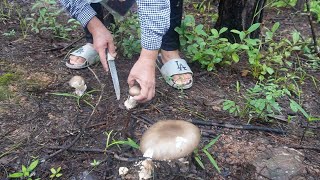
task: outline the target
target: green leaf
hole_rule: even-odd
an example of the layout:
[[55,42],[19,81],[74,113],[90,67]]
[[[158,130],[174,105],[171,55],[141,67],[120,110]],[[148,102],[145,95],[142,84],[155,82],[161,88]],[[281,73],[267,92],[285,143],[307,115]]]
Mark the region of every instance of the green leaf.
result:
[[241,32],[237,30],[233,29],[234,30],[229,31],[234,33],[240,35]]
[[50,94],[60,96],[73,97],[77,98],[79,97],[73,94],[67,93],[48,93]]
[[219,173],[221,173],[220,169],[217,164],[213,157],[211,155],[207,150],[203,150],[203,151],[207,156],[211,163],[216,169]]
[[25,174],[26,171],[27,173],[27,169],[25,165],[22,165],[22,172]]
[[239,57],[236,53],[232,53],[232,58],[236,63],[239,62]]
[[196,162],[200,165],[201,168],[205,169],[204,165],[198,156],[195,157]]
[[261,23],[256,23],[252,25],[251,26],[247,31],[250,33],[254,31],[259,28],[260,24]]
[[270,75],[274,73],[274,71],[271,67],[267,67],[266,70]]
[[244,39],[246,35],[245,32],[241,31],[239,35],[240,40],[243,41],[243,39]]
[[209,148],[214,144],[215,144],[218,139],[219,139],[220,135],[218,135],[218,136],[205,146],[203,149],[207,150]]
[[211,32],[214,38],[218,38],[219,36],[219,34],[217,30],[215,29],[211,29]]
[[55,174],[51,174],[50,177],[50,178],[54,178],[55,176]]
[[280,24],[279,22],[276,22],[273,26],[271,30],[273,32],[274,32],[279,28]]
[[57,177],[61,177],[62,175],[62,173],[59,173],[55,176]]
[[296,44],[299,40],[300,37],[299,32],[295,31],[295,33],[294,31],[292,35],[293,43],[294,44]]
[[50,169],[50,170],[52,174],[56,174],[58,172],[53,168]]
[[9,176],[7,177],[12,178],[16,178],[23,177],[23,173],[21,172],[16,172],[18,173],[9,174]]
[[39,160],[36,160],[32,162],[28,168],[29,173],[30,172],[34,170],[37,166],[39,162]]
[[60,172],[61,171],[61,167],[58,167],[57,172]]
[[204,32],[203,27],[203,26],[204,25],[200,24],[196,26],[195,31],[198,35],[201,35],[206,36],[208,35]]
[[219,31],[219,35],[223,33],[229,29],[225,27],[221,28]]

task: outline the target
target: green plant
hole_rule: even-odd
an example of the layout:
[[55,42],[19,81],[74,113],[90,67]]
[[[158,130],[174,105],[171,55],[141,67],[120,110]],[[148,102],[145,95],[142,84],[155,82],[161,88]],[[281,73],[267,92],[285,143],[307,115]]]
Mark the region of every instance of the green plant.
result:
[[13,4],[9,2],[7,1],[9,0],[2,0],[2,3],[0,3],[0,20],[5,20],[10,18],[12,14],[13,10]]
[[120,21],[120,20],[115,23],[118,25],[112,25],[112,29],[117,47],[119,47],[123,55],[128,58],[132,58],[134,54],[135,55],[140,53],[141,48],[140,33],[141,31],[139,23],[137,14],[136,13],[132,13],[125,19],[127,20]]
[[[8,178],[24,178],[28,180],[32,180],[33,173],[32,175],[33,170],[37,167],[37,166],[39,162],[39,160],[35,160],[27,167],[24,165],[23,164],[20,172],[12,173],[14,174],[9,174]],[[40,179],[41,178],[36,178],[36,180]]]
[[74,95],[76,94],[66,93],[48,93],[50,94],[59,96],[72,97],[76,99],[77,105],[79,108],[80,106],[80,102],[81,100],[86,104],[93,108],[94,110],[94,106],[84,98],[88,97],[92,97],[90,96],[95,92],[100,91],[98,90],[92,90],[87,92],[85,92],[82,96]]
[[60,16],[63,9],[58,9],[56,0],[38,0],[33,4],[32,9],[35,12],[31,14],[31,17],[26,18],[31,26],[31,30],[35,32],[36,33],[40,33],[41,31],[45,31],[52,32],[55,37],[63,39],[68,39],[69,35],[68,33],[78,28],[80,24],[79,22],[74,19],[69,19],[66,24],[68,25],[64,25],[58,21],[58,17]]
[[[209,160],[210,162],[215,168],[220,174],[221,172],[219,166],[218,167],[217,163],[210,153],[209,154],[208,149],[212,147],[217,141],[219,139],[220,135],[218,136],[201,149],[201,150],[206,156]],[[201,168],[205,169],[205,167],[202,161],[201,162],[201,157],[199,153],[199,149],[196,149],[194,152],[195,156],[196,157],[194,157],[196,161],[200,166]]]
[[314,117],[308,114],[298,103],[291,99],[290,100],[290,107],[294,112],[298,112],[299,111],[304,115],[308,122],[317,121],[319,121],[320,119],[320,117]]
[[3,33],[3,35],[8,37],[13,36],[15,36],[16,33],[14,29],[11,30],[11,31]]
[[17,16],[18,14],[19,27],[21,31],[23,38],[26,38],[28,34],[28,32],[31,26],[30,23],[27,22],[27,18],[24,17],[22,9],[19,7],[17,7],[16,10]]
[[101,162],[94,159],[93,162],[90,163],[91,166],[96,167],[99,165],[100,165]]
[[111,133],[112,135],[113,130],[109,131],[111,132],[105,132],[105,134],[107,137],[106,144],[106,148],[105,148],[106,150],[110,147],[114,145],[128,145],[136,149],[139,149],[139,145],[134,141],[130,138],[127,138],[127,140],[114,140],[112,137],[112,141],[110,144]]
[[237,53],[239,46],[229,43],[226,38],[222,38],[219,36],[227,30],[227,28],[223,28],[218,31],[213,28],[208,31],[204,30],[204,26],[202,24],[196,25],[194,17],[191,15],[186,15],[182,23],[181,27],[177,27],[175,30],[179,33],[180,37],[180,43],[185,55],[193,61],[199,62],[204,69],[205,67],[208,71],[212,71],[215,67],[216,64],[230,64],[233,62],[239,62],[239,57]]
[[283,97],[286,95],[290,96],[291,95],[290,91],[286,88],[281,87],[277,84],[273,83],[274,80],[270,79],[266,84],[257,83],[254,87],[247,89],[246,93],[247,94],[243,95],[244,101],[244,106],[238,105],[233,101],[227,99],[223,104],[223,110],[226,110],[235,115],[239,115],[241,117],[248,117],[249,119],[248,124],[252,118],[255,118],[267,120],[268,115],[274,115],[281,112],[282,108],[277,101],[278,99]]
[[56,178],[58,178],[62,176],[64,174],[60,173],[61,169],[61,167],[56,168],[58,169],[52,168],[50,170],[52,174],[50,176],[51,179]]

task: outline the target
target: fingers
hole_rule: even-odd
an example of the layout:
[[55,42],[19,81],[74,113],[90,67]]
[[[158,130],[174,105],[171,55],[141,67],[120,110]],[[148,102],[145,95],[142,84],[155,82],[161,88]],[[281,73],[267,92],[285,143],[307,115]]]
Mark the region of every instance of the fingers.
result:
[[100,60],[103,66],[104,70],[108,72],[109,70],[106,58],[106,54],[105,49],[101,49],[97,52],[99,53]]
[[116,52],[116,48],[113,42],[109,42],[108,45],[108,51],[112,57],[116,57],[117,53]]
[[[132,86],[134,86],[135,82],[135,78],[131,75],[131,72],[128,77],[127,83],[128,83],[130,89]],[[141,87],[141,86],[140,85],[140,87]]]
[[136,96],[134,96],[134,99],[139,102],[142,103],[146,102],[150,100],[154,97],[155,91],[155,89],[153,84],[150,85],[152,86],[147,86],[142,84],[138,79],[137,81],[139,84],[141,88],[140,95]]

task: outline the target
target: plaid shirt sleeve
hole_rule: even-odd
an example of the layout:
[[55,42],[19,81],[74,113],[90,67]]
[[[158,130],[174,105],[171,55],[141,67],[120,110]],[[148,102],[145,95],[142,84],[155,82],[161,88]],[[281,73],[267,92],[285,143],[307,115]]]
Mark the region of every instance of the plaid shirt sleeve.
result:
[[60,0],[61,3],[71,15],[72,17],[80,22],[83,27],[87,27],[86,26],[91,19],[97,14],[90,5],[87,0]]
[[150,50],[155,50],[160,49],[163,35],[166,33],[170,26],[170,0],[137,0],[138,10],[140,23],[141,25],[141,44],[143,48]]
[[[163,35],[166,33],[170,26],[170,0],[137,0],[139,19],[141,26],[141,46],[148,50],[155,50],[160,49]],[[87,0],[60,0],[61,3],[71,15],[72,17],[76,19],[81,23],[84,28],[88,23],[96,14],[90,5]]]

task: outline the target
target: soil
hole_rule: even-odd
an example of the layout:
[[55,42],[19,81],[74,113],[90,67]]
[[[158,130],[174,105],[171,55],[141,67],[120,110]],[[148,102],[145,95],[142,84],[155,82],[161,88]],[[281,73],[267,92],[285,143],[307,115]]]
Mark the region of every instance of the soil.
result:
[[[195,63],[189,63],[194,73],[194,83],[192,89],[181,91],[171,88],[166,84],[158,71],[156,78],[156,95],[152,101],[141,105],[130,111],[125,110],[122,105],[128,93],[127,78],[130,70],[137,58],[127,59],[119,57],[116,62],[121,88],[121,100],[117,102],[110,75],[103,71],[101,64],[93,65],[91,69],[71,70],[66,67],[64,58],[70,49],[60,50],[82,35],[81,29],[71,34],[71,40],[59,40],[47,34],[35,34],[31,33],[23,40],[16,14],[9,18],[1,20],[0,33],[1,46],[0,57],[0,76],[9,73],[14,75],[6,86],[6,98],[0,99],[0,179],[5,179],[10,174],[21,170],[21,165],[28,165],[35,159],[42,160],[71,143],[84,127],[85,129],[80,138],[67,150],[41,162],[36,169],[34,176],[43,179],[48,179],[51,174],[50,169],[61,167],[62,179],[121,179],[118,172],[119,167],[127,167],[133,170],[138,157],[142,156],[141,151],[125,146],[111,146],[106,153],[100,151],[105,149],[107,139],[106,132],[113,131],[112,135],[114,139],[119,140],[133,139],[138,143],[143,133],[154,123],[163,119],[201,120],[208,122],[235,124],[245,125],[248,120],[233,116],[222,110],[222,99],[237,99],[239,95],[236,91],[235,85],[238,80],[242,86],[240,93],[244,93],[246,87],[251,87],[256,81],[250,76],[241,76],[241,71],[248,68],[244,62],[231,66],[220,67],[214,72],[206,72]],[[199,147],[203,147],[220,134],[219,140],[209,150],[220,168],[221,174],[217,171],[203,153],[199,151],[206,169],[202,169],[191,156],[186,157],[188,164],[183,164],[178,161],[166,162],[157,162],[154,174],[154,179],[271,179],[261,171],[257,171],[256,162],[263,161],[261,154],[274,148],[287,147],[293,147],[304,155],[300,165],[303,170],[283,179],[320,179],[320,166],[319,149],[320,143],[319,122],[307,123],[302,113],[294,113],[288,108],[283,110],[282,118],[293,117],[290,122],[273,119],[267,122],[256,120],[251,122],[252,125],[285,130],[287,134],[279,134],[254,130],[247,130],[195,124],[202,130],[203,134]],[[305,16],[295,15],[291,9],[266,9],[265,20],[266,28],[278,20],[281,24],[281,35],[285,35],[292,30],[295,25],[305,38],[310,38],[310,30],[308,22]],[[300,99],[307,112],[315,116],[320,116],[319,86],[315,86],[311,78],[305,78],[300,85],[303,92]],[[76,74],[84,77],[89,90],[101,90],[86,96],[85,100],[95,106],[98,102],[95,111],[81,98],[78,106],[75,98],[55,95],[51,93],[72,93],[73,89],[68,85],[68,81]],[[308,74],[320,81],[320,74],[319,70],[308,70]],[[15,28],[16,35],[9,37],[2,34]],[[27,9],[31,3],[26,1],[20,1],[19,5]],[[95,160],[100,161],[101,165],[94,167],[89,164]],[[82,39],[71,47],[78,47],[86,42]],[[131,179],[138,179],[132,170]],[[320,25],[316,24],[318,35],[320,35]],[[289,105],[283,100],[282,104]],[[101,83],[97,82],[96,75]]]

